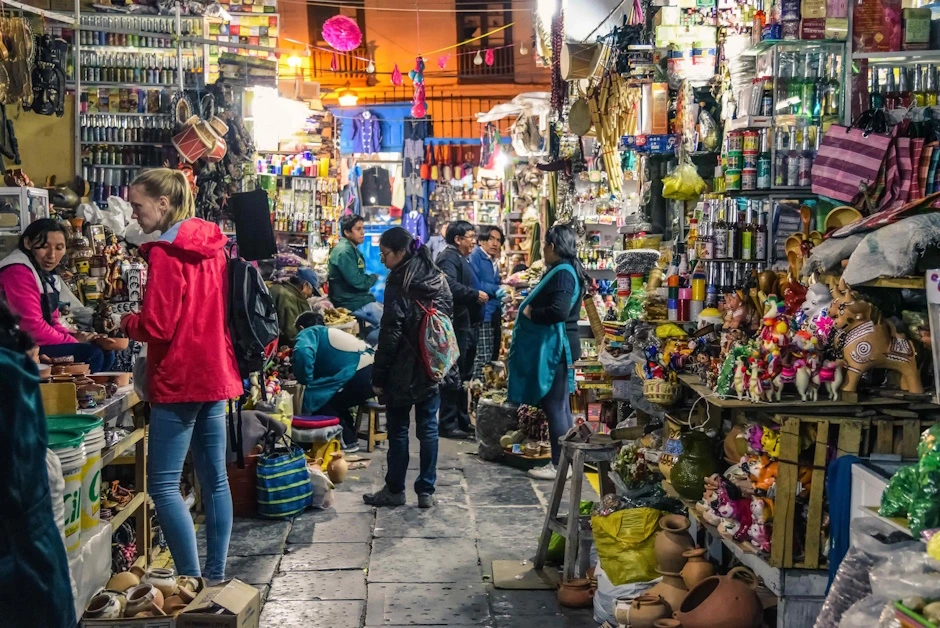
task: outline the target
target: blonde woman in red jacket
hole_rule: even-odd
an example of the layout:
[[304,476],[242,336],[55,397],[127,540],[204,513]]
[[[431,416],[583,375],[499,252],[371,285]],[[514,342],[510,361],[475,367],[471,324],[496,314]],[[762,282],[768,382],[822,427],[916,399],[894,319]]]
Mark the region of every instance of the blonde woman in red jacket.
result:
[[[243,392],[226,320],[228,287],[227,258],[224,248],[227,240],[216,225],[194,217],[194,201],[190,184],[181,171],[162,168],[143,171],[132,184],[129,197],[134,215],[144,233],[163,232],[158,240],[141,246],[141,254],[149,261],[148,278],[141,313],[127,315],[120,324],[130,338],[147,343],[147,382],[152,409],[149,436],[149,489],[179,575],[203,576],[211,582],[223,580],[233,516],[231,496],[225,466],[226,435],[225,402]],[[202,490],[206,513],[208,551],[204,573],[200,568],[193,522],[179,490],[183,462],[192,445],[194,466]]]

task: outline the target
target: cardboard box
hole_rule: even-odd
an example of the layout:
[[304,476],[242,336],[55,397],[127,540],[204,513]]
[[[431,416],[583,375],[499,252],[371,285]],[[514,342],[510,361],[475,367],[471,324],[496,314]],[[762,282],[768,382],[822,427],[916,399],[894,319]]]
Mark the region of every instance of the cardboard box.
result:
[[259,590],[237,579],[233,579],[217,587],[207,587],[176,618],[176,628],[258,628],[259,624],[261,605]]
[[155,618],[125,618],[113,620],[98,620],[82,619],[81,624],[82,628],[175,628],[175,619],[171,617],[157,617]]

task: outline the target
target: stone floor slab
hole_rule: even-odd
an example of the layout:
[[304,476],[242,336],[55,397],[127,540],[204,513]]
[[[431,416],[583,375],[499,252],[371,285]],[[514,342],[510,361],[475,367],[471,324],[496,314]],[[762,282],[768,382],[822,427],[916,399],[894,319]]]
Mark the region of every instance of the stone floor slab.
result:
[[597,626],[597,622],[594,622],[592,614],[583,610],[573,611],[568,610],[565,614],[530,616],[496,616],[495,621],[496,628],[585,628]]
[[492,578],[492,560],[532,560],[537,552],[538,538],[514,539],[496,537],[488,539],[477,539],[477,546],[483,573]]
[[320,600],[366,600],[367,593],[365,575],[363,571],[357,570],[345,571],[320,571],[316,573],[297,571],[277,575],[272,583],[269,599],[274,600],[299,601]]
[[273,579],[279,563],[281,559],[281,555],[271,555],[267,556],[229,556],[226,565],[226,578],[235,578],[252,585],[261,585],[270,584]]
[[361,617],[364,611],[365,603],[360,601],[272,601],[266,604],[261,615],[260,628],[340,628],[353,627],[361,625]]
[[476,513],[476,538],[484,539],[497,538],[532,539],[533,537],[537,540],[543,525],[545,513],[541,506],[501,508],[495,507],[477,508]]
[[538,497],[532,487],[531,481],[527,479],[503,479],[499,481],[478,481],[468,478],[468,488],[471,504],[478,506],[536,505],[540,504]]
[[299,525],[295,524],[287,538],[287,542],[293,544],[320,543],[364,543],[371,540],[374,516],[370,513],[338,513],[326,511],[313,517],[303,520]]
[[389,537],[433,538],[452,537],[472,537],[473,527],[471,521],[471,513],[468,508],[450,504],[442,504],[430,509],[422,509],[411,507],[378,510],[375,528],[376,538]]
[[[239,518],[234,521],[228,553],[229,557],[240,556],[281,555],[290,526],[290,522],[248,518]],[[197,531],[197,551],[201,557],[206,556],[206,526],[202,524]]]
[[295,571],[323,571],[353,569],[364,569],[369,563],[369,545],[365,543],[338,543],[333,545],[315,544],[290,546],[290,551],[281,560],[280,571],[287,573]]
[[550,615],[561,613],[564,609],[557,603],[557,592],[551,591],[503,590],[494,588],[488,584],[488,597],[493,615],[518,616],[527,616]]
[[332,510],[338,513],[365,513],[373,511],[373,507],[366,504],[362,501],[362,494],[358,492],[346,491],[340,491],[338,490],[334,492],[334,502],[332,508],[326,510]]
[[480,624],[490,618],[484,584],[433,585],[419,586],[412,584],[369,584],[366,626],[380,626],[391,624],[418,626],[458,624]]
[[376,538],[374,542],[368,577],[369,582],[390,583],[429,583],[480,582],[482,577],[480,570],[475,546],[472,540],[464,538],[424,539],[410,538]]

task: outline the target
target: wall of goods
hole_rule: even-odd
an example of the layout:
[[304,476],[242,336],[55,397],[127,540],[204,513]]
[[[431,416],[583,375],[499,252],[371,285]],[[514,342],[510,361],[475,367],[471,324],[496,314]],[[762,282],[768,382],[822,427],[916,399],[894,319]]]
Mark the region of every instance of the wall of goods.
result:
[[[940,240],[936,169],[940,136],[936,115],[940,53],[936,15],[916,3],[795,0],[754,3],[668,1],[627,6],[622,24],[588,42],[555,45],[556,155],[572,164],[557,174],[557,218],[574,221],[583,237],[580,258],[595,281],[595,296],[586,303],[584,355],[575,366],[578,384],[575,409],[597,429],[625,442],[614,468],[618,496],[594,508],[595,538],[603,573],[594,601],[595,617],[615,622],[616,595],[637,596],[661,573],[656,589],[686,626],[826,626],[863,624],[898,613],[932,626],[937,619],[928,603],[939,597],[932,563],[940,554],[932,534],[940,525],[931,469],[940,414],[934,361],[938,320],[932,315]],[[668,512],[646,573],[624,574],[623,557],[606,552],[597,531],[599,519],[645,508]],[[725,583],[688,593],[698,580],[678,571],[704,558],[722,573],[742,574],[754,586],[755,614],[706,618],[705,605],[722,597]],[[657,550],[667,536],[699,551],[671,561]],[[875,586],[891,576],[913,584],[917,591]],[[861,609],[848,607],[873,592]],[[837,576],[828,594],[829,571]]]

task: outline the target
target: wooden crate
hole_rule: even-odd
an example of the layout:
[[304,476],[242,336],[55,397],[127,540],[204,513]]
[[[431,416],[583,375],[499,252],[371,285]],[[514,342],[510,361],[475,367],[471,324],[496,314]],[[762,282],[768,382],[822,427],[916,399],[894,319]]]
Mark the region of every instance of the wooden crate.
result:
[[919,442],[921,433],[937,421],[931,418],[923,418],[916,413],[905,409],[886,409],[873,418],[866,445],[863,451],[878,454],[897,454],[906,459],[917,459],[917,446]]
[[[824,507],[824,492],[827,469],[827,455],[830,445],[835,445],[837,457],[860,454],[863,443],[863,432],[870,427],[871,419],[825,416],[777,415],[780,426],[780,452],[776,491],[770,564],[779,568],[820,569],[821,531]],[[799,482],[801,429],[808,426],[816,427],[816,438],[808,452],[812,460],[812,475],[805,535],[802,545],[804,549],[804,558],[802,562],[796,563],[794,538],[797,513],[797,497]]]

